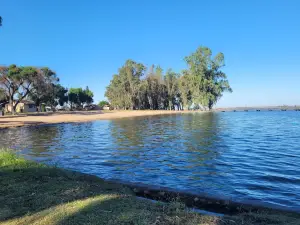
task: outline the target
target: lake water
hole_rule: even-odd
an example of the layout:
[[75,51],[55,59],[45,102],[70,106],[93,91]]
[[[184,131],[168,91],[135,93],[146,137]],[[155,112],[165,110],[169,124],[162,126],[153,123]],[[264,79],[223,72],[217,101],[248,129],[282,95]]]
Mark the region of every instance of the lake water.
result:
[[293,209],[300,210],[300,112],[293,111],[265,112],[255,112],[193,113],[189,114],[158,116],[68,124],[28,127],[0,130],[0,145],[14,148],[28,158],[95,175],[108,179],[116,179],[128,182],[136,182],[173,188],[187,192],[206,193],[215,196],[230,198],[236,201],[247,201],[268,204]]

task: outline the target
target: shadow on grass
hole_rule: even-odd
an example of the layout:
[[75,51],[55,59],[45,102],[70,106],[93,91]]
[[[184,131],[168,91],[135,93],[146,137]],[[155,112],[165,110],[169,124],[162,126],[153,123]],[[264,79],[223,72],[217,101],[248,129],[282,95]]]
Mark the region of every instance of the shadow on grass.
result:
[[105,181],[97,177],[51,167],[49,167],[21,159],[10,153],[4,153],[0,158],[0,224],[10,225],[36,224],[43,225],[54,224],[58,225],[81,224],[149,224],[157,225],[176,224],[204,224],[213,225],[236,224],[242,224],[246,225],[255,224],[261,225],[266,224],[284,224],[299,225],[300,217],[291,214],[279,215],[268,213],[257,214],[251,213],[227,217],[222,217],[206,216],[195,213],[186,212],[184,205],[176,201],[170,204],[160,203],[155,204],[151,202],[139,199],[127,188],[120,184]]
[[25,162],[24,165],[20,164],[16,167],[0,167],[0,223],[9,224],[57,224],[61,225],[70,224],[195,224],[189,222],[202,220],[208,224],[217,224],[213,222],[219,218],[187,213],[182,205],[176,205],[157,204],[136,198],[130,190],[122,185],[104,181],[96,177],[74,172],[43,166],[33,163],[29,165]]
[[138,224],[169,225],[190,225],[194,224],[219,225],[234,225],[238,224],[249,225],[265,225],[269,224],[278,225],[283,225],[287,224],[292,225],[299,225],[299,217],[297,218],[290,214],[282,215],[278,214],[256,213],[247,213],[234,216],[227,216],[221,217],[202,215],[186,211],[184,205],[175,202],[171,204],[150,204],[147,202],[128,196],[127,198],[123,197],[113,197],[105,199],[96,200],[91,202],[80,209],[60,219],[56,224],[59,225],[87,224],[93,224],[98,225],[106,224],[110,225],[125,224]]
[[88,205],[81,210],[59,221],[58,225],[87,224],[93,224],[98,225],[106,224],[110,225],[125,224],[142,224],[146,225],[151,224],[160,225],[183,224],[203,224],[218,225],[219,218],[194,214],[186,212],[181,206],[166,206],[162,204],[153,204],[131,197],[126,198],[114,198],[103,201],[97,201]]
[[76,172],[66,171],[60,169],[35,166],[27,168],[12,168],[0,167],[0,222],[5,220],[23,216],[28,214],[32,214],[52,207],[73,201],[103,194],[120,194],[128,192],[121,185],[117,185],[112,183],[108,183],[90,176],[81,174]]

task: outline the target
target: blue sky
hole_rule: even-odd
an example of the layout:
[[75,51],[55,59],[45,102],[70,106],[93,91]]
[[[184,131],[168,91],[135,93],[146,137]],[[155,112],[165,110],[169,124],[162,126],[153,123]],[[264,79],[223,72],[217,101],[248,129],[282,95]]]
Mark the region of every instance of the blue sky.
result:
[[152,64],[159,65],[165,69],[170,67],[179,72],[186,67],[183,58],[188,55],[201,45],[210,47],[214,53],[221,52],[225,53],[226,65],[225,69],[234,92],[230,94],[225,94],[218,104],[219,107],[228,106],[249,106],[295,104],[300,104],[300,1],[296,0],[233,1],[171,0],[114,0],[106,1],[88,0],[84,1],[62,0],[2,0],[0,6],[0,14],[3,18],[3,26],[0,30],[0,64],[8,65],[13,63],[20,65],[48,66],[57,72],[63,85],[69,87],[82,87],[89,86],[94,92],[96,102],[104,98],[105,87],[109,84],[111,77],[128,58],[141,62],[148,66]]

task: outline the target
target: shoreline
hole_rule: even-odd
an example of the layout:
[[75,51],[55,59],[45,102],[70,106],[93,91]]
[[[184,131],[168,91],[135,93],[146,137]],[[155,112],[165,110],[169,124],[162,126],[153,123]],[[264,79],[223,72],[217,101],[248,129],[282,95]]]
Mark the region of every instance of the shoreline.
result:
[[255,111],[259,110],[264,111],[298,111],[300,110],[300,106],[298,105],[294,105],[296,106],[258,106],[240,107],[219,107],[212,110],[218,112],[223,111]]
[[[259,225],[272,224],[299,224],[300,213],[284,212],[273,209],[261,209],[257,211],[252,208],[245,210],[229,204],[227,208],[235,207],[234,213],[225,215],[207,215],[188,210],[189,201],[204,202],[192,196],[189,200],[179,192],[165,192],[161,189],[144,190],[140,185],[139,189],[126,184],[102,179],[94,175],[53,167],[27,160],[7,150],[0,150],[0,192],[0,196],[4,204],[0,206],[0,225],[35,224],[45,225],[52,224],[166,224],[199,224],[218,225],[239,224],[250,225],[255,224]],[[157,202],[149,201],[149,195],[154,194]],[[221,207],[207,202],[213,209]],[[139,196],[148,198],[142,200]],[[159,217],[159,223],[156,222]]]
[[170,203],[175,199],[180,202],[184,203],[187,207],[202,210],[209,212],[233,216],[242,213],[251,213],[268,212],[289,213],[293,214],[294,213],[299,214],[299,209],[293,208],[289,208],[266,203],[257,201],[237,201],[230,198],[224,196],[220,196],[212,195],[205,193],[200,194],[195,192],[191,192],[180,190],[174,188],[164,187],[156,185],[145,184],[140,182],[129,182],[116,179],[104,179],[95,175],[83,173],[88,176],[97,178],[105,180],[105,181],[123,185],[130,189],[134,192],[136,196],[148,199],[157,201]]
[[146,116],[164,115],[179,114],[191,113],[196,112],[201,112],[199,111],[180,111],[158,110],[137,110],[135,111],[78,111],[70,112],[42,113],[23,115],[12,116],[8,116],[0,117],[0,129],[12,128],[16,127],[29,126],[33,126],[49,124],[74,123],[85,122],[99,120],[108,120],[115,119],[130,118]]

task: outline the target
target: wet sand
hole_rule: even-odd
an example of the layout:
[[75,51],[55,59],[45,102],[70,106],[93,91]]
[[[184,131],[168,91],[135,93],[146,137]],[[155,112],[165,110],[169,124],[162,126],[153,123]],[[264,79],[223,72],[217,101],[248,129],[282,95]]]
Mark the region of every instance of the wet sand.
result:
[[191,113],[188,111],[170,111],[166,110],[156,111],[147,110],[143,111],[141,110],[139,111],[91,111],[87,112],[83,111],[73,112],[64,112],[37,114],[17,116],[0,117],[0,129],[14,127],[27,126],[31,126],[45,124],[68,123],[79,122],[83,122],[97,120],[106,120],[123,118],[143,116],[159,115],[168,114],[172,114]]

